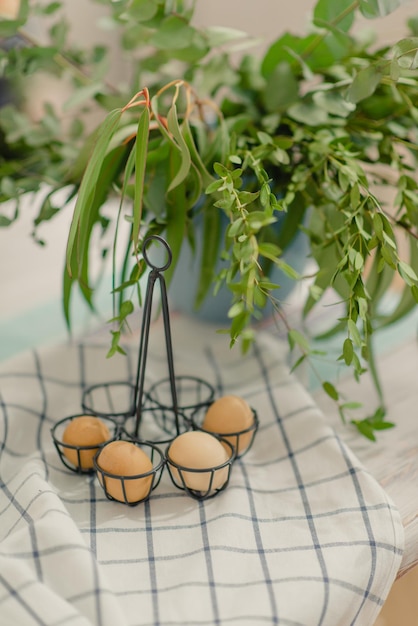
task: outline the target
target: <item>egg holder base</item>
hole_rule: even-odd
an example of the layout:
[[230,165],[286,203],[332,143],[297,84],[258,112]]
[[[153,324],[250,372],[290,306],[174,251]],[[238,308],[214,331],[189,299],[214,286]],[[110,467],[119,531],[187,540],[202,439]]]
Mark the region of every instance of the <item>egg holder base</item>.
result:
[[[132,506],[148,500],[155,488],[159,485],[163,472],[166,466],[172,483],[178,489],[183,491],[193,499],[201,501],[214,497],[228,486],[232,468],[235,460],[246,454],[252,445],[259,425],[257,413],[253,408],[254,422],[250,428],[236,433],[211,434],[223,443],[231,451],[227,461],[221,465],[201,470],[190,468],[174,462],[168,455],[170,443],[180,434],[187,431],[198,430],[206,432],[202,426],[203,416],[214,400],[215,391],[208,382],[193,376],[182,376],[177,378],[180,390],[179,399],[180,403],[176,412],[167,402],[167,379],[163,379],[153,384],[145,396],[144,404],[141,410],[141,426],[148,428],[145,439],[134,435],[136,416],[133,404],[127,411],[125,398],[121,407],[115,406],[112,390],[124,387],[128,397],[134,392],[134,385],[128,382],[109,382],[91,386],[84,391],[82,405],[83,413],[64,418],[55,424],[51,430],[51,434],[60,459],[67,469],[77,474],[97,474],[99,482],[109,500]],[[103,471],[97,461],[100,452],[103,447],[115,439],[129,441],[141,447],[146,447],[159,458],[157,464],[152,457],[153,472],[131,476],[120,476]],[[99,418],[106,423],[111,431],[111,438],[101,445],[79,446],[67,444],[62,441],[62,433],[67,423],[80,415],[88,415]],[[138,500],[130,500],[126,495],[125,485],[133,481],[143,479],[152,475],[152,483],[146,496]],[[202,492],[188,486],[186,476],[208,473],[208,488]],[[124,499],[114,498],[106,487],[107,479],[119,480]],[[83,453],[95,450],[92,467],[83,467],[81,460]],[[218,487],[212,488],[215,474],[226,467],[226,480]],[[94,392],[104,392],[99,394],[102,402],[104,396],[109,399],[109,406],[105,407],[103,403],[96,409],[94,402]],[[242,453],[238,453],[240,437],[250,435],[250,441]],[[79,462],[74,466],[68,459],[64,450],[75,451]],[[208,401],[204,398],[202,389],[212,399]],[[195,392],[195,399],[191,401],[191,392]],[[186,389],[188,394],[183,399],[183,393]],[[162,445],[166,446],[163,453]]]
[[[64,465],[69,469],[78,473],[83,473],[96,471],[101,485],[109,499],[115,499],[105,485],[111,480],[119,480],[123,498],[117,500],[131,506],[148,499],[153,489],[159,484],[164,467],[169,464],[169,473],[174,486],[184,491],[194,499],[203,500],[216,495],[225,489],[228,483],[233,463],[237,457],[235,448],[229,441],[213,433],[209,433],[230,450],[229,458],[222,465],[203,469],[190,468],[175,463],[169,457],[170,442],[187,430],[203,429],[194,427],[191,416],[204,406],[209,406],[214,396],[214,391],[211,385],[204,380],[194,377],[175,377],[166,285],[161,273],[170,266],[172,258],[171,250],[166,241],[157,234],[144,240],[142,248],[143,258],[151,270],[149,274],[143,314],[136,379],[135,384],[124,381],[114,381],[91,386],[85,390],[82,399],[82,407],[86,414],[111,421],[115,425],[113,438],[97,446],[70,446],[71,451],[76,453],[78,461],[73,468],[67,461],[68,446],[57,437],[56,425],[51,431],[55,446]],[[118,438],[127,440],[139,446],[149,446],[160,459],[152,471],[132,477],[104,473],[97,460],[103,447]],[[154,384],[148,393],[144,389],[153,292],[156,281],[160,283],[162,308],[169,377]],[[135,501],[127,497],[126,481],[140,480],[151,476],[151,487],[144,497]],[[152,240],[156,240],[164,246],[168,256],[164,265],[156,265],[148,259],[147,245]],[[186,473],[192,475],[206,473],[210,475],[207,489],[201,491],[188,487]],[[185,381],[194,383],[196,396],[194,401],[183,405],[179,401],[179,394]],[[145,419],[151,413],[153,424],[163,432],[162,439],[153,434],[149,437],[141,438],[140,433]],[[112,392],[118,389],[127,389],[129,398],[122,406],[115,404],[112,399]],[[92,468],[82,468],[82,455],[97,448]],[[109,405],[106,410],[94,404],[93,395],[98,392],[102,392]],[[214,476],[219,470],[225,470],[226,478],[222,484],[214,486],[215,481]],[[171,403],[162,402],[160,390],[169,388]],[[254,426],[251,441],[251,445],[258,426],[257,414],[254,410]],[[157,446],[164,443],[168,445],[164,455]],[[133,426],[130,433],[127,428],[128,419],[133,419]],[[74,416],[59,421],[59,428],[66,421],[74,418]],[[232,433],[238,443],[240,433]],[[209,393],[210,402],[203,394]]]
[[[143,400],[141,400],[141,414],[154,408],[156,412],[155,418],[160,428],[165,432],[171,435],[175,424],[175,417],[176,411],[187,420],[189,415],[197,410],[202,406],[206,406],[214,400],[215,390],[209,382],[196,376],[183,375],[174,377],[174,383],[176,390],[176,407],[174,407],[170,396],[171,392],[171,381],[169,377],[154,382],[148,390],[143,392]],[[86,388],[82,394],[81,405],[83,411],[87,414],[113,419],[123,424],[128,420],[133,420],[137,414],[137,408],[138,385],[128,381],[111,381],[92,385]],[[132,424],[133,432],[137,425]]]
[[[135,426],[137,416],[133,402],[130,411],[122,410],[116,406],[112,397],[108,407],[101,405],[97,408],[94,403],[95,396],[93,392],[104,391],[105,395],[100,394],[101,400],[104,396],[111,398],[113,384],[117,390],[121,383],[117,382],[91,386],[83,395],[82,405],[86,413],[103,418],[117,419],[124,438],[133,441],[145,441],[157,446],[165,445],[164,459],[172,484],[180,490],[184,491],[192,498],[201,501],[211,498],[223,491],[228,485],[233,464],[236,459],[242,457],[251,447],[259,424],[256,410],[252,409],[255,421],[251,427],[241,432],[220,434],[216,433],[209,433],[222,442],[230,451],[228,460],[220,466],[206,468],[202,470],[190,468],[174,462],[167,457],[170,444],[178,435],[188,431],[197,430],[207,432],[200,426],[205,412],[215,400],[215,390],[209,382],[195,376],[175,376],[178,403],[175,409],[170,402],[170,380],[165,378],[153,383],[144,395],[144,402],[140,414],[140,431],[145,426],[145,438],[136,439]],[[189,487],[184,476],[208,473],[208,488],[202,492]],[[219,487],[212,490],[213,475],[224,468],[228,468],[226,481]],[[238,444],[241,435],[245,436],[250,433],[251,440],[242,454],[237,455],[232,441]],[[123,383],[130,395],[134,390],[134,385]],[[177,471],[177,476],[173,476],[173,471],[170,467]],[[126,408],[126,397],[122,404]]]

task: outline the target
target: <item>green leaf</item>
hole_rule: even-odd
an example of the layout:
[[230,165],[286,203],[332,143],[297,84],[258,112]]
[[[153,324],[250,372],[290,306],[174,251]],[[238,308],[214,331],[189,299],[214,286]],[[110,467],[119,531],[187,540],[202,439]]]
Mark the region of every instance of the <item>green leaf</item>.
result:
[[350,402],[346,402],[341,405],[341,406],[343,409],[354,410],[359,409],[363,407],[363,405],[361,402],[351,401]]
[[[265,212],[261,211],[251,211],[248,216],[248,222],[251,228],[255,231],[259,231],[263,227],[267,226],[276,222],[276,218],[273,216],[269,217]],[[253,198],[252,197],[251,202],[258,197],[258,193],[256,194],[252,194]]]
[[418,36],[418,14],[407,19],[407,24],[410,30],[414,36]]
[[220,88],[224,88],[237,84],[237,71],[232,67],[228,57],[226,54],[222,54],[218,52],[218,53],[209,58],[201,68],[201,77],[200,81],[201,85],[201,90],[205,93],[212,95]]
[[[316,276],[314,285],[316,289],[316,294],[323,294],[325,291],[331,284],[332,277],[334,273],[334,265],[328,264],[326,261],[328,259],[335,263],[335,258],[334,251],[329,248],[324,248],[319,255],[321,269],[318,272]],[[303,312],[305,318],[315,305],[318,300],[311,293],[305,301]],[[321,262],[325,260],[325,263]]]
[[157,12],[158,8],[157,3],[153,0],[132,0],[129,9],[129,13],[136,21],[140,22],[149,20],[154,17]]
[[191,44],[194,36],[194,29],[190,26],[180,17],[179,17],[173,15],[166,18],[160,25],[158,29],[151,38],[150,43],[161,50],[174,50],[186,48]]
[[381,217],[379,213],[375,213],[373,216],[373,228],[375,233],[377,237],[380,241],[383,241],[383,222]]
[[418,281],[418,276],[410,265],[403,261],[398,262],[398,270],[400,274],[403,278],[407,284],[411,286]]
[[263,92],[263,97],[264,103],[268,112],[283,111],[290,105],[298,100],[299,90],[299,84],[289,64],[285,62],[280,62],[268,76],[266,86]]
[[196,64],[207,55],[210,50],[207,39],[204,34],[194,30],[191,42],[190,44],[183,48],[176,48],[175,50],[171,50],[170,53],[174,59],[178,60],[190,65]]
[[[317,0],[317,1],[314,7],[314,20],[323,20],[326,22],[332,22],[337,23],[339,28],[346,32],[348,32],[354,22],[355,10],[347,11],[352,5],[352,0]],[[343,16],[341,20],[340,16]]]
[[[128,185],[134,170],[136,155],[135,149],[132,149],[129,154],[125,166],[121,194],[117,216],[115,222],[115,228],[112,251],[112,295],[114,316],[116,313],[116,297],[117,289],[116,284],[117,262],[118,256],[117,247],[119,228],[123,205]],[[125,256],[121,271],[121,277],[120,281],[123,285],[128,259],[130,246],[127,246],[125,252]],[[123,289],[120,294],[119,302],[121,303],[123,294]]]
[[353,360],[353,356],[354,352],[353,343],[350,338],[346,338],[343,345],[343,354],[344,360],[347,366],[349,366]]
[[290,265],[281,258],[280,258],[276,260],[276,263],[280,269],[282,271],[290,278],[293,280],[300,280],[301,278],[300,274]]
[[308,341],[299,331],[295,329],[291,329],[288,333],[288,338],[290,346],[298,345],[303,351],[310,352],[310,346]]
[[409,0],[360,0],[359,8],[364,17],[371,19],[385,16],[391,13],[401,6],[407,4]]
[[281,252],[280,248],[276,245],[272,243],[264,242],[259,244],[259,254],[274,261],[280,256]]
[[196,167],[201,177],[202,185],[207,187],[213,180],[213,176],[209,172],[196,145],[188,120],[184,118],[181,128],[182,134],[189,153],[190,155],[191,161]]
[[335,56],[323,42],[321,37],[316,34],[309,35],[305,37],[300,37],[289,33],[285,33],[272,43],[265,54],[262,61],[261,70],[263,76],[268,77],[278,64],[284,61],[293,65],[300,63],[297,59],[301,59],[303,63],[303,70],[308,66],[309,71],[315,67],[322,67],[335,63]]
[[[394,251],[393,246],[385,244],[381,246],[380,251],[382,257],[387,264],[395,269],[396,269],[397,265],[397,256]],[[385,234],[384,232],[384,237],[386,240]]]
[[398,41],[392,49],[393,56],[400,67],[411,70],[418,68],[418,37],[410,37]]
[[[100,214],[100,209],[108,195],[112,182],[124,166],[127,149],[127,145],[121,145],[110,151],[104,158],[100,168],[95,187],[94,192],[89,201],[88,210],[83,216],[80,228],[80,241],[73,249],[73,257],[71,267],[74,280],[69,283],[70,290],[77,282],[84,299],[89,307],[94,310],[92,299],[93,292],[90,286],[89,265],[89,251],[92,233],[95,225],[99,223],[100,229],[104,228],[102,218]],[[64,308],[65,315],[70,313],[70,295],[68,295],[67,302]],[[70,320],[66,318],[67,324],[70,325]]]
[[205,193],[209,195],[217,191],[224,185],[224,181],[221,179],[216,179],[206,187],[205,192]]
[[227,177],[230,175],[230,172],[222,163],[216,162],[213,167],[215,172],[220,178]]
[[[62,305],[63,309],[64,317],[68,331],[72,330],[71,329],[71,298],[74,286],[76,282],[76,278],[71,277],[66,266],[63,271],[62,288]],[[75,249],[73,249],[72,253],[75,257]]]
[[360,70],[355,76],[348,91],[347,96],[348,101],[352,103],[357,103],[369,97],[374,93],[382,78],[383,74],[383,69],[381,64],[373,64]]
[[243,228],[244,223],[244,219],[241,217],[239,217],[233,221],[228,228],[227,232],[227,236],[233,238],[240,234]]
[[106,358],[111,358],[114,354],[119,353],[124,355],[127,353],[119,346],[120,336],[121,335],[120,331],[111,331],[112,336],[111,347],[108,352],[106,356]]
[[[85,227],[86,223],[90,220],[91,205],[104,158],[111,140],[115,131],[118,126],[122,112],[121,108],[110,112],[102,124],[98,133],[92,154],[87,165],[80,187],[68,236],[66,257],[67,261],[67,269],[71,276],[74,272],[74,261],[84,256],[84,246],[87,234]],[[78,251],[76,256],[72,255],[76,245]]]
[[[416,305],[416,301],[414,287],[410,288],[407,284],[402,291],[398,302],[394,310],[386,316],[379,316],[379,327],[386,327],[405,317]],[[412,237],[410,239],[410,250],[409,265],[412,267],[418,267],[418,248],[416,240]]]
[[360,433],[371,441],[376,441],[376,438],[373,431],[374,431],[373,426],[366,420],[352,420],[352,422],[351,422],[357,429]]
[[307,355],[306,354],[302,354],[296,361],[293,365],[290,370],[290,373],[292,373],[304,362],[307,357]]
[[62,7],[62,3],[57,1],[58,2],[51,2],[46,5],[42,10],[45,15],[51,15]]
[[358,347],[360,347],[362,342],[360,333],[356,325],[353,320],[349,319],[347,322],[347,325],[350,336],[354,344]]
[[232,318],[230,330],[230,334],[231,338],[230,347],[234,345],[239,336],[243,333],[244,329],[248,326],[249,318],[250,320],[250,315],[248,311],[243,310],[241,313]]
[[133,215],[134,219],[132,233],[132,238],[135,248],[138,243],[140,227],[142,216],[144,188],[145,174],[148,148],[150,113],[149,109],[146,105],[140,116],[138,124],[135,146],[135,181],[134,186],[135,190],[133,208]]
[[392,422],[383,421],[375,423],[373,425],[374,430],[378,430],[378,431],[390,429],[394,427],[396,425]]
[[296,121],[311,126],[316,126],[329,123],[329,117],[326,111],[322,108],[317,106],[315,103],[306,101],[301,101],[289,107],[288,112],[289,116]]
[[[253,203],[259,196],[259,192],[248,192],[250,191],[238,191],[238,196],[242,208]],[[254,217],[254,221],[253,225],[255,229],[256,222],[260,222],[260,217],[265,224],[266,217],[263,212],[259,211],[255,211],[250,213],[249,217],[249,221],[251,221],[253,215]]]
[[122,302],[120,309],[120,315],[121,319],[125,319],[128,315],[132,314],[134,310],[134,306],[132,301],[131,300],[127,300]]
[[210,26],[205,29],[205,34],[207,38],[210,48],[213,49],[236,40],[248,38],[248,34],[246,32],[236,29],[228,27],[220,26]]
[[343,98],[343,97],[340,93],[336,93],[323,91],[318,91],[313,94],[313,99],[316,104],[327,112],[327,113],[341,117],[347,117],[355,108],[354,103],[349,102]]
[[203,246],[200,267],[198,288],[196,296],[196,307],[201,306],[208,292],[214,278],[216,265],[219,254],[219,250],[222,230],[221,223],[221,212],[213,208],[205,211],[203,221]]
[[37,226],[41,223],[49,220],[59,212],[59,208],[52,206],[50,195],[48,195],[42,203],[40,210],[37,216],[34,220],[34,225]]
[[84,300],[90,310],[94,313],[94,306],[92,300],[92,289],[88,286],[89,278],[89,267],[87,250],[85,250],[84,255],[82,259],[76,259],[77,251],[74,247],[73,253],[74,257],[74,265],[77,269],[77,275],[73,277],[69,275],[66,266],[64,270],[63,285],[63,310],[68,330],[71,330],[71,301],[72,291],[75,285],[78,283]]
[[336,401],[338,401],[339,397],[339,394],[337,390],[333,384],[327,381],[323,382],[322,387],[326,394],[332,399]]
[[390,64],[390,77],[394,82],[398,81],[401,75],[401,69],[397,59],[392,59],[391,63]]
[[228,311],[227,316],[228,314],[228,318],[234,318],[240,315],[244,312],[244,305],[243,301],[240,301],[233,304]]
[[354,266],[355,270],[359,271],[363,268],[364,264],[364,260],[362,254],[358,251],[355,252],[354,262]]
[[266,77],[273,72],[276,66],[283,61],[290,62],[292,61],[292,57],[287,50],[293,50],[298,53],[300,53],[299,47],[302,47],[301,38],[286,32],[270,45],[263,58],[261,68],[262,75]]
[[[186,229],[187,213],[189,209],[188,200],[186,194],[186,187],[184,183],[181,183],[167,193],[166,220],[166,238],[172,252],[173,261],[170,266],[165,272],[165,277],[168,285],[175,269],[177,260],[180,254],[181,246],[183,245]],[[174,178],[174,172],[179,171],[179,164],[181,160],[181,156],[177,148],[171,143],[169,157],[169,178]]]
[[167,116],[167,122],[168,128],[176,141],[176,148],[180,151],[181,159],[181,164],[176,174],[172,179],[169,186],[168,191],[172,190],[183,182],[189,173],[191,165],[191,158],[189,150],[185,140],[181,132],[178,120],[176,106],[174,103],[171,107]]

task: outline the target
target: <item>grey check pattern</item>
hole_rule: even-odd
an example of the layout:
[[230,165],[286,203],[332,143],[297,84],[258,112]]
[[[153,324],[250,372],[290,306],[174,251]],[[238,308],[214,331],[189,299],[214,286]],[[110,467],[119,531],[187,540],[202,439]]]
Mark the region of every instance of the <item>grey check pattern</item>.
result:
[[[370,626],[378,614],[399,568],[403,546],[403,532],[399,514],[380,486],[330,428],[302,385],[289,372],[285,345],[268,333],[260,333],[252,352],[244,357],[237,348],[230,351],[226,337],[193,321],[175,318],[172,327],[176,374],[199,376],[214,385],[217,396],[233,393],[243,396],[258,412],[261,425],[249,454],[234,463],[228,488],[213,499],[198,503],[171,484],[167,470],[149,500],[132,508],[107,500],[95,476],[71,474],[60,461],[49,432],[58,419],[80,412],[81,394],[87,386],[101,382],[134,379],[138,341],[133,338],[126,347],[127,355],[104,359],[108,346],[107,336],[22,354],[0,366],[0,626],[350,626]],[[157,323],[152,328],[146,377],[147,385],[167,375],[162,327]]]

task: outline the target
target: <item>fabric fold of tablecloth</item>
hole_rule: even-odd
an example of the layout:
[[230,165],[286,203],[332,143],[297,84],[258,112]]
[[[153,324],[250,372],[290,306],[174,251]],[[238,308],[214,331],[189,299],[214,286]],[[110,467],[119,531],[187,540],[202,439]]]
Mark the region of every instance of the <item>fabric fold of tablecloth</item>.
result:
[[[261,331],[250,353],[244,356],[211,327],[183,317],[173,317],[172,326],[175,372],[177,376],[198,376],[213,385],[217,397],[232,393],[244,397],[257,411],[261,424],[250,452],[234,464],[229,485],[223,493],[201,503],[173,486],[166,470],[148,502],[131,507],[107,500],[95,476],[73,474],[61,463],[49,431],[58,420],[81,412],[82,391],[90,385],[112,381],[134,381],[140,339],[133,337],[126,345],[127,355],[106,359],[108,336],[91,337],[76,344],[63,344],[20,355],[0,366],[1,489],[0,504],[0,626],[213,626],[270,626],[372,626],[396,576],[403,550],[403,530],[399,514],[381,487],[334,432],[301,384],[289,371],[286,345],[269,333]],[[157,321],[152,327],[146,371],[146,388],[168,375],[163,326]]]

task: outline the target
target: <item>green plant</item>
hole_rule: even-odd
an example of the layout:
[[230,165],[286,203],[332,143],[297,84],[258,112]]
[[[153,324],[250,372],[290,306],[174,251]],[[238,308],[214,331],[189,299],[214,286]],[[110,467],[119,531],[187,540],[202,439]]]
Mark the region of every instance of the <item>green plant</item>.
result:
[[[214,283],[226,283],[231,292],[230,327],[231,344],[240,337],[244,351],[251,343],[254,331],[252,323],[270,300],[281,317],[280,292],[269,277],[271,267],[278,266],[295,280],[303,279],[281,256],[300,228],[306,230],[317,269],[311,279],[303,314],[308,315],[330,287],[337,293],[347,310],[327,334],[341,333],[341,359],[359,378],[369,365],[382,403],[374,416],[352,422],[370,439],[375,431],[392,425],[384,420],[384,401],[373,357],[372,335],[408,314],[418,301],[418,183],[416,179],[418,103],[418,21],[409,20],[410,35],[390,46],[379,47],[373,40],[354,37],[353,26],[357,12],[371,18],[387,14],[402,4],[402,0],[318,0],[313,10],[311,31],[305,36],[281,35],[260,58],[246,53],[237,62],[228,49],[245,35],[232,30],[195,28],[192,3],[156,0],[102,0],[108,11],[108,18],[120,33],[121,49],[128,53],[132,67],[131,82],[122,90],[106,84],[107,49],[77,50],[66,45],[67,27],[58,18],[49,30],[49,45],[37,45],[21,32],[30,8],[23,2],[18,20],[0,24],[3,36],[20,35],[21,46],[5,48],[0,57],[4,76],[10,80],[46,70],[69,80],[73,88],[65,107],[72,115],[64,130],[61,116],[47,103],[43,120],[33,124],[18,105],[0,109],[0,126],[3,144],[0,159],[0,200],[15,200],[14,212],[0,218],[5,226],[18,216],[20,196],[47,183],[49,191],[35,220],[35,228],[77,197],[68,243],[64,290],[65,317],[71,322],[71,293],[77,283],[90,307],[94,308],[94,291],[90,267],[95,232],[114,231],[112,243],[99,252],[104,255],[110,249],[113,259],[115,309],[111,354],[119,349],[120,334],[135,306],[133,297],[145,268],[141,260],[141,243],[148,234],[163,232],[173,251],[174,267],[184,241],[203,246],[199,302]],[[301,351],[297,364],[313,355],[309,341],[286,320],[290,347]],[[387,314],[380,305],[396,273],[404,285],[396,308]],[[323,381],[324,390],[337,402],[342,418],[355,405],[343,401],[331,381]],[[83,112],[99,107],[103,120],[92,132],[81,122]],[[42,16],[59,15],[60,2],[32,8]],[[195,242],[195,214],[204,216],[203,244]],[[119,210],[109,215],[105,205],[110,196],[119,197]],[[215,263],[220,254],[227,260],[227,267],[216,276]],[[271,227],[281,213],[286,215],[278,235]],[[229,223],[225,239],[221,236],[221,215],[226,214]],[[390,207],[382,190],[395,189],[396,195]],[[408,252],[400,253],[399,232],[408,240]],[[55,191],[66,189],[64,201],[54,205]],[[125,248],[120,268],[116,260],[116,249]],[[121,233],[128,223],[128,236]]]

